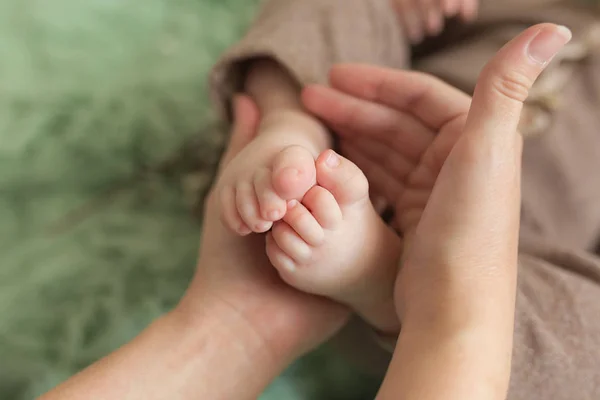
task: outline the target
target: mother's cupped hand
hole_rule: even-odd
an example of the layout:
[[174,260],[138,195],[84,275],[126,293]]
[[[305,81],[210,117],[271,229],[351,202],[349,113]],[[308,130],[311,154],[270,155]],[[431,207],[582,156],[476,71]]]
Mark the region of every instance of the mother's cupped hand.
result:
[[[225,325],[231,322],[240,338],[251,335],[258,340],[269,354],[269,361],[276,364],[274,372],[305,352],[322,343],[340,328],[348,317],[348,312],[344,307],[326,299],[302,293],[284,284],[266,256],[264,235],[238,236],[225,227],[218,214],[215,194],[211,191],[205,204],[202,239],[197,271],[180,307],[190,319],[199,318],[202,325],[203,310],[216,304],[221,308]],[[234,124],[229,145],[222,159],[218,174],[239,151],[254,138],[260,118],[257,107],[248,96],[240,95],[234,99]],[[260,371],[268,367],[263,364]]]

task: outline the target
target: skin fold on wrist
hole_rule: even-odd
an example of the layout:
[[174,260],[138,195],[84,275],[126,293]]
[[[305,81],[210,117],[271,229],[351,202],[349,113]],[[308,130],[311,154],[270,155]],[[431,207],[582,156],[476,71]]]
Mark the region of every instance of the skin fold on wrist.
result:
[[[193,299],[193,305],[185,298],[180,305],[167,316],[172,324],[181,332],[179,342],[184,345],[191,360],[211,360],[208,370],[200,371],[200,376],[207,376],[206,381],[216,388],[226,388],[232,392],[227,396],[220,394],[218,398],[255,398],[285,367],[295,355],[291,348],[289,354],[275,351],[257,328],[250,315],[243,314],[227,302],[210,296],[203,296],[202,299]],[[235,382],[230,382],[228,377],[235,376]],[[256,370],[255,365],[261,365],[260,369]],[[213,392],[207,391],[207,396]]]

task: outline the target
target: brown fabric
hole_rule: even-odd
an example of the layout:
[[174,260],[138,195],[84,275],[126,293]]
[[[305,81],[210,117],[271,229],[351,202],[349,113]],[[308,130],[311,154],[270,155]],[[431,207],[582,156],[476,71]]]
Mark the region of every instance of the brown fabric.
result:
[[276,0],[265,1],[254,24],[247,34],[221,58],[213,69],[209,79],[211,94],[220,112],[225,116],[229,106],[229,100],[234,92],[241,89],[245,60],[260,57],[271,57],[287,68],[296,79],[303,85],[310,83],[326,83],[329,69],[334,63],[347,62],[368,63],[400,68],[407,65],[409,52],[394,14],[390,12],[388,0]]
[[578,250],[593,250],[600,236],[600,165],[600,54],[594,54],[585,62],[578,66],[576,72],[564,90],[561,109],[554,114],[552,127],[543,134],[526,140],[524,148],[522,198],[522,236],[529,235],[538,236]]
[[488,0],[482,2],[481,16],[478,22],[469,26],[456,26],[433,43],[442,42],[442,47],[415,60],[413,68],[435,75],[468,93],[472,93],[478,75],[482,68],[501,46],[530,25],[542,22],[551,22],[568,26],[573,30],[574,39],[556,58],[537,81],[531,91],[526,103],[520,128],[525,137],[542,133],[550,128],[553,114],[560,105],[563,89],[568,85],[577,65],[592,54],[600,52],[600,38],[599,25],[600,5],[594,8],[584,7],[576,1],[536,0],[518,0],[498,1]]
[[[600,259],[587,253],[600,238],[600,135],[600,50],[589,45],[589,32],[600,20],[594,9],[583,7],[575,1],[537,0],[483,0],[479,22],[471,27],[454,27],[437,40],[431,40],[415,50],[414,68],[434,74],[468,92],[472,90],[481,67],[509,39],[528,25],[539,22],[555,22],[572,27],[575,36],[571,54],[545,74],[554,73],[534,89],[527,120],[538,121],[541,114],[544,118],[541,125],[543,133],[527,139],[524,146],[521,246],[514,357],[510,399],[596,399],[600,393]],[[224,110],[233,91],[240,89],[244,62],[257,56],[270,56],[286,67],[301,84],[326,81],[327,72],[332,64],[340,62],[363,62],[398,68],[409,67],[408,50],[389,0],[271,0],[266,2],[256,22],[244,39],[223,56],[211,75],[211,88],[216,103]],[[369,359],[384,371],[389,356],[373,346]],[[353,344],[361,336],[360,326],[346,329]],[[362,347],[368,342],[359,339]]]
[[512,400],[547,399],[565,400],[580,399],[597,399],[600,392],[600,317],[600,262],[598,258],[583,251],[572,250],[552,242],[532,240],[522,245],[520,263],[512,373],[510,389],[508,398]]

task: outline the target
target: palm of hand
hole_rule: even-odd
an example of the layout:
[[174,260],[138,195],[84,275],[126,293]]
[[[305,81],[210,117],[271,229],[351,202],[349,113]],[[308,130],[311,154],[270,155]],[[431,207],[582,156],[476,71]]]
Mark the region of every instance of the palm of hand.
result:
[[431,197],[432,192],[438,180],[439,174],[449,154],[462,132],[466,118],[466,113],[463,118],[455,119],[441,127],[438,133],[425,150],[419,161],[401,183],[404,187],[398,199],[390,199],[395,211],[394,226],[406,234],[412,234],[415,230]]

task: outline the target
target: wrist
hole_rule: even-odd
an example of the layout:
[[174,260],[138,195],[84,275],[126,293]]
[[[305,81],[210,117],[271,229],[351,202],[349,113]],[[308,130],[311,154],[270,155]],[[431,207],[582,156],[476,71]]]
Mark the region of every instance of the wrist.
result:
[[[245,313],[218,298],[208,295],[192,300],[184,298],[180,304],[165,317],[165,322],[177,328],[177,344],[187,359],[184,363],[202,367],[193,374],[206,382],[206,398],[256,398],[268,385],[291,361],[292,355],[276,351],[268,340],[256,327],[255,322]],[[223,387],[231,392],[224,396]]]

